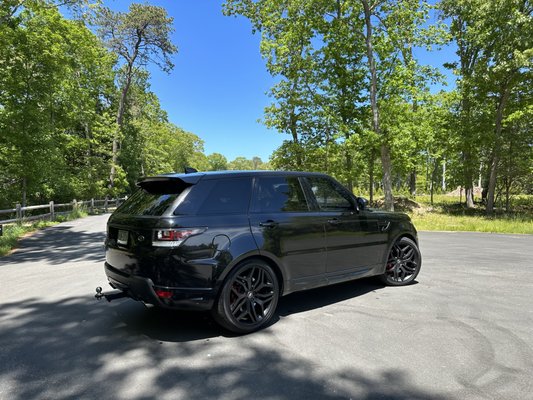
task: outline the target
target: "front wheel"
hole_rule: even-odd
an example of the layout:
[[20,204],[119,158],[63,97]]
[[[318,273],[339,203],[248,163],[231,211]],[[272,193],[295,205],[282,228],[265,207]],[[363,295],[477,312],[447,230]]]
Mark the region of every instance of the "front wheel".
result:
[[278,302],[279,292],[279,285],[276,275],[271,267],[262,260],[248,260],[234,268],[225,281],[213,310],[213,317],[221,326],[232,332],[242,334],[253,332],[267,325],[272,319]]
[[419,273],[421,266],[421,254],[416,243],[412,240],[406,237],[402,237],[391,248],[387,261],[385,272],[381,277],[382,280],[385,284],[393,286],[403,286],[412,283]]

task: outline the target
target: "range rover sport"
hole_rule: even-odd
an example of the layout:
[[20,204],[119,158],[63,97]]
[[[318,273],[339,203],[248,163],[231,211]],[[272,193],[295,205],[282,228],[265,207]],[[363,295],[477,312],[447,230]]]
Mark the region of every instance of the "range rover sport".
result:
[[273,318],[279,297],[293,292],[360,278],[377,275],[388,285],[399,286],[411,283],[419,273],[421,262],[416,230],[407,215],[367,209],[365,199],[356,197],[331,177],[318,173],[263,171],[224,171],[163,175],[145,178],[138,182],[139,189],[112,214],[107,227],[105,271],[111,286],[124,296],[160,307],[194,310],[211,310],[214,318],[224,328],[237,333],[248,333],[264,327]]

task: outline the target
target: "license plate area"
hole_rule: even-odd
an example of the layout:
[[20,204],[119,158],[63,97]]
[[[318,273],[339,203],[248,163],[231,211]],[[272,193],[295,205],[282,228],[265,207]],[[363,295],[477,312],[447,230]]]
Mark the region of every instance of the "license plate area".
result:
[[128,244],[129,232],[125,230],[119,230],[118,233],[117,240],[117,244],[121,246],[127,246]]

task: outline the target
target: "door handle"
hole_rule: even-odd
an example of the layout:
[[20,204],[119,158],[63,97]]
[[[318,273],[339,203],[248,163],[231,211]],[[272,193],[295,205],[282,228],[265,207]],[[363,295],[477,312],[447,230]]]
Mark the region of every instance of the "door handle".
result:
[[378,221],[378,226],[381,232],[384,232],[388,230],[390,226],[390,221]]
[[341,223],[341,221],[337,218],[332,218],[334,219],[330,219],[329,218],[328,223],[332,225],[337,225]]
[[269,228],[273,228],[277,226],[278,224],[278,223],[272,220],[267,220],[269,221],[260,222],[259,225],[261,227]]

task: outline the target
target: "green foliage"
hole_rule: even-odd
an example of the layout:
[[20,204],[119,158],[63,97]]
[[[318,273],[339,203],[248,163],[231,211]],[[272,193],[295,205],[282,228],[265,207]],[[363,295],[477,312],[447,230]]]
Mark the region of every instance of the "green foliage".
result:
[[127,65],[145,67],[150,63],[155,64],[168,73],[173,67],[171,56],[177,52],[177,48],[170,39],[173,29],[173,18],[169,17],[164,8],[145,4],[131,3],[128,12],[115,12],[106,7],[100,7],[97,11],[94,21],[98,26],[98,33],[110,50],[124,60]]
[[[269,91],[274,103],[265,108],[265,125],[290,136],[271,156],[272,167],[283,169],[323,171],[334,175],[349,187],[372,194],[377,189],[389,194],[391,185],[399,193],[436,193],[449,187],[463,186],[467,189],[466,204],[473,208],[474,179],[488,189],[488,210],[492,201],[510,208],[510,199],[514,194],[531,190],[533,138],[531,107],[532,103],[533,21],[529,1],[442,0],[436,7],[419,0],[384,1],[350,0],[339,2],[320,0],[227,0],[224,6],[225,15],[243,15],[251,21],[253,33],[261,33],[260,49],[268,71],[279,80]],[[415,56],[419,48],[430,49],[454,40],[458,48],[458,63],[447,63],[458,75],[457,90],[431,95],[429,85],[443,78],[435,68],[419,64]],[[432,25],[427,22],[439,14],[443,18]],[[381,177],[382,185],[374,184]]]
[[[136,180],[144,175],[183,170],[187,165],[202,170],[210,170],[210,162],[203,152],[203,141],[197,136],[180,128],[169,121],[156,96],[150,89],[148,72],[144,68],[149,63],[155,63],[165,70],[172,68],[171,57],[177,49],[170,41],[172,22],[163,8],[146,5],[133,4],[128,13],[114,13],[104,8],[100,9],[100,29],[105,43],[89,30],[82,20],[68,20],[61,15],[54,1],[26,0],[0,2],[0,157],[0,208],[13,208],[15,203],[40,204],[53,200],[57,202],[122,195],[131,191]],[[87,14],[86,0],[60,2],[76,10],[76,14]],[[109,172],[113,165],[113,185],[109,185]],[[120,152],[113,147],[120,142]]]
[[[442,41],[443,31],[441,26],[426,25],[430,6],[426,2],[411,0],[378,2],[370,8],[372,25],[366,30],[364,13],[366,1],[357,0],[338,2],[319,0],[262,1],[228,0],[225,5],[225,13],[229,15],[243,15],[251,20],[253,30],[261,33],[260,49],[269,72],[280,79],[269,92],[274,102],[265,109],[264,124],[291,136],[271,157],[275,168],[331,171],[350,187],[360,184],[364,170],[369,168],[373,171],[365,176],[370,186],[374,186],[374,178],[382,169],[373,167],[381,149],[393,147],[397,174],[413,168],[414,160],[422,151],[416,144],[426,133],[416,121],[416,104],[424,101],[428,94],[427,83],[440,77],[436,71],[428,67],[419,65],[413,55],[413,46],[429,46]],[[383,168],[390,176],[390,163],[382,151]],[[369,96],[373,92],[379,97],[377,106]],[[376,107],[380,108],[381,122]]]
[[228,163],[227,158],[223,155],[219,153],[213,153],[209,155],[208,154],[207,158],[209,165],[209,170],[213,171],[222,170],[227,170],[228,168]]
[[[99,168],[100,145],[91,134],[92,129],[103,121],[99,109],[112,90],[112,59],[97,39],[81,22],[65,20],[55,7],[44,2],[28,1],[8,23],[0,25],[0,35],[3,39],[0,45],[0,125],[1,129],[0,146],[1,183],[6,190],[7,197],[0,199],[0,205],[11,204],[15,199],[21,202],[20,191],[22,191],[22,201],[54,198],[60,202],[71,195],[69,180],[80,179],[79,172],[83,170],[89,173]],[[90,190],[78,182],[81,191]],[[19,196],[12,197],[18,191]]]
[[[459,63],[450,64],[459,78],[458,84],[460,97],[458,112],[459,126],[454,133],[460,136],[458,149],[463,157],[465,187],[470,188],[475,169],[481,164],[487,193],[487,213],[492,214],[502,183],[508,199],[515,172],[527,177],[527,163],[531,158],[529,150],[533,141],[531,133],[531,117],[528,112],[533,100],[531,88],[533,60],[533,18],[530,2],[500,0],[488,2],[480,0],[456,1],[443,0],[440,5],[443,11],[443,17],[451,20],[450,31],[457,44]],[[519,147],[513,147],[513,143],[525,144],[525,151],[517,151],[517,163],[509,159],[509,151],[514,153]]]

